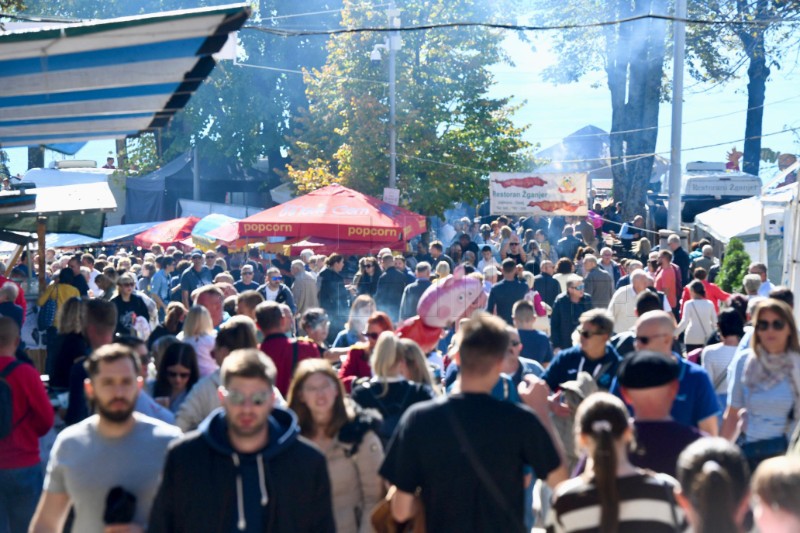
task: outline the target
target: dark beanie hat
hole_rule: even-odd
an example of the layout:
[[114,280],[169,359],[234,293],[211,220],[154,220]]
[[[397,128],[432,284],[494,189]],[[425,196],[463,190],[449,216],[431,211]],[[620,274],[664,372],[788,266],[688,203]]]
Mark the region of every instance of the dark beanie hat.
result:
[[678,379],[680,368],[679,363],[671,356],[651,351],[639,351],[625,358],[618,369],[618,379],[620,386],[630,389],[641,389],[661,386]]

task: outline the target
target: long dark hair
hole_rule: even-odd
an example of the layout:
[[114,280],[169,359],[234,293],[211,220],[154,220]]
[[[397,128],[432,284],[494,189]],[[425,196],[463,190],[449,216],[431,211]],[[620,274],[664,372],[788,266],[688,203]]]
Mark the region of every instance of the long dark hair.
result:
[[190,376],[187,384],[186,391],[188,392],[199,379],[199,373],[195,349],[191,345],[180,342],[172,345],[165,352],[158,369],[156,381],[154,385],[154,397],[159,397],[170,396],[172,393],[172,388],[168,379],[168,373],[167,368],[176,365],[182,365],[190,370]]
[[617,485],[617,475],[618,459],[616,453],[615,444],[629,428],[628,411],[620,399],[608,393],[594,393],[581,403],[575,416],[581,435],[590,438],[595,444],[592,458],[594,463],[592,481],[597,491],[601,512],[599,532],[604,533],[613,533],[618,530],[619,520],[619,495]]
[[677,478],[681,486],[681,491],[694,510],[698,523],[693,524],[695,533],[708,533],[720,531],[736,532],[742,529],[736,522],[737,508],[747,493],[748,488],[749,468],[746,460],[739,448],[725,439],[716,437],[708,437],[696,441],[690,445],[680,454],[677,465]]
[[349,412],[345,403],[346,391],[336,372],[327,360],[315,358],[316,359],[306,359],[300,362],[296,370],[288,391],[287,400],[289,408],[296,413],[301,431],[301,435],[309,438],[314,436],[315,430],[312,415],[304,400],[301,399],[303,386],[307,378],[315,374],[322,374],[331,380],[336,388],[338,393],[333,405],[330,422],[325,429],[325,434],[329,437],[335,437],[341,428],[351,420],[352,416]]

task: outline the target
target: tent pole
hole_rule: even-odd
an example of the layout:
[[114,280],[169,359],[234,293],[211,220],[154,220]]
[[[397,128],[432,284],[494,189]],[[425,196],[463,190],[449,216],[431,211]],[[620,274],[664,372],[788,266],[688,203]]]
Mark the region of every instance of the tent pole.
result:
[[46,217],[39,217],[37,221],[37,230],[38,252],[39,256],[38,263],[39,269],[38,274],[39,290],[39,294],[43,294],[46,288],[46,280],[45,276],[46,264]]

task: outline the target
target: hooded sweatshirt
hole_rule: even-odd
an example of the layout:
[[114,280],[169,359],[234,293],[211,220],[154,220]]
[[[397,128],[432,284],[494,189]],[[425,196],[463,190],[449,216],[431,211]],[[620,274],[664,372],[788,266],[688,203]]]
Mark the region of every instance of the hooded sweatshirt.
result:
[[251,454],[237,453],[230,444],[226,416],[223,409],[218,409],[203,422],[198,429],[173,445],[168,453],[162,481],[151,512],[148,533],[171,532],[247,532],[335,532],[330,485],[325,458],[318,449],[300,436],[296,416],[290,411],[276,407],[268,419],[269,439],[267,446],[259,452]]

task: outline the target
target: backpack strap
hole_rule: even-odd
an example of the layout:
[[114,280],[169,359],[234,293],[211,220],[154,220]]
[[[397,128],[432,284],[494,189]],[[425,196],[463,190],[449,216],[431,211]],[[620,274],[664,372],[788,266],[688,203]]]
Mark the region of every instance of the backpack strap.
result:
[[18,360],[14,360],[5,367],[1,373],[0,371],[0,379],[6,379],[9,374],[18,366],[23,363],[22,362]]
[[293,375],[297,365],[298,361],[298,354],[299,348],[297,339],[293,339],[291,342],[292,348],[292,359],[291,374]]

